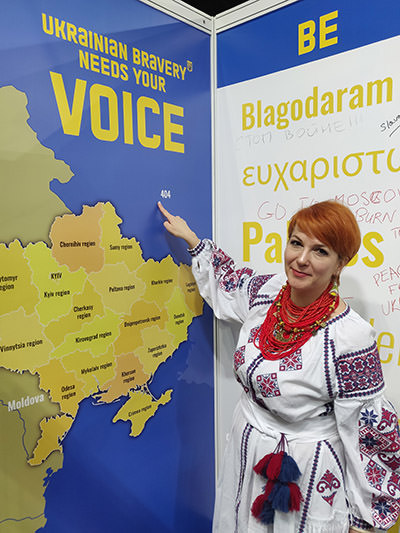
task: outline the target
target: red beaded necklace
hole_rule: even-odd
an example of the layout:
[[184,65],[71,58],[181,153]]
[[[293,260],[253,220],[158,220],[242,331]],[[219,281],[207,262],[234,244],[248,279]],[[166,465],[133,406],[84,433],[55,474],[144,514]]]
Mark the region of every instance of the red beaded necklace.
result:
[[291,293],[291,286],[287,282],[282,288],[269,309],[265,319],[258,331],[253,344],[260,350],[264,358],[268,360],[277,360],[292,354],[308,341],[311,336],[316,334],[319,329],[326,327],[326,322],[339,304],[339,296],[332,282],[316,300],[306,307],[299,307],[293,303],[290,297]]

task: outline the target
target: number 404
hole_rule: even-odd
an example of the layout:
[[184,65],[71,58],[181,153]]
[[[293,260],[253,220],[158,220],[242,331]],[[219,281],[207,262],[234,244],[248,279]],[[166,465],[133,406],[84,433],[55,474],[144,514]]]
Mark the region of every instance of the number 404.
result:
[[170,200],[171,196],[171,191],[169,190],[161,190],[160,195],[163,199],[169,198]]

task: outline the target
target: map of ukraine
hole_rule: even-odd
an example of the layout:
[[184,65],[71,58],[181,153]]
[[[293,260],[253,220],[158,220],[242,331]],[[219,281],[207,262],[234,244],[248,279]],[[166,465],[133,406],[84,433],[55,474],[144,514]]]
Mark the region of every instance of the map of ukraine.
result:
[[[133,238],[122,238],[119,226],[122,221],[111,203],[99,203],[92,207],[84,206],[80,215],[66,214],[54,216],[49,235],[38,242],[29,242],[30,225],[24,226],[27,234],[6,244],[0,243],[0,377],[2,384],[0,395],[0,420],[5,436],[0,447],[1,456],[8,458],[3,470],[16,480],[15,490],[22,481],[27,488],[26,515],[31,521],[28,531],[32,528],[32,519],[43,518],[43,485],[46,481],[42,466],[46,466],[48,476],[62,466],[62,442],[74,422],[81,400],[93,396],[98,403],[124,402],[112,420],[130,422],[130,436],[138,436],[159,407],[170,401],[173,389],[167,390],[157,399],[150,393],[149,384],[159,365],[167,360],[187,337],[188,327],[194,318],[202,313],[203,302],[198,292],[189,265],[175,265],[170,255],[159,262],[150,259],[144,262],[139,243]],[[26,115],[21,114],[21,93],[13,88],[0,89],[0,106],[3,101],[5,117],[11,108],[25,118],[18,132],[21,143],[21,130],[27,134],[31,145],[46,152],[51,162],[59,164],[50,150],[41,146],[33,132],[26,123]],[[9,116],[8,138],[0,140],[8,144],[19,120]],[[0,516],[0,523],[5,524],[11,518]],[[8,479],[8,496],[14,490]],[[37,476],[29,475],[36,469]]]
[[[188,265],[176,266],[170,256],[159,262],[143,261],[140,246],[135,239],[121,238],[118,225],[122,222],[111,203],[99,203],[93,207],[84,206],[81,216],[67,215],[57,218],[50,229],[51,249],[43,242],[30,244],[24,249],[17,239],[8,246],[0,244],[0,286],[2,297],[0,324],[0,365],[9,370],[39,375],[40,389],[49,393],[50,399],[60,405],[61,415],[40,421],[41,436],[28,463],[32,465],[40,464],[55,449],[60,449],[60,441],[72,424],[82,399],[95,394],[98,401],[111,402],[129,394],[129,398],[113,420],[130,420],[132,437],[139,435],[147,419],[153,416],[159,405],[170,401],[172,391],[166,391],[158,401],[153,398],[147,385],[160,364],[166,360],[187,337],[187,329],[193,318],[201,314],[202,304]],[[8,410],[24,408],[30,400],[9,398]]]

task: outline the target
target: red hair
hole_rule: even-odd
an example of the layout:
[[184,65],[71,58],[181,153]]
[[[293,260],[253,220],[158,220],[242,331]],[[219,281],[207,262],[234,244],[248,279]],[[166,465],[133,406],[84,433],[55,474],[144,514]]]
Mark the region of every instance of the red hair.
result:
[[346,263],[350,261],[358,251],[361,243],[361,236],[358,224],[351,210],[337,201],[329,200],[314,204],[300,210],[291,218],[288,229],[289,238],[294,230],[295,226],[304,233],[315,237],[335,251],[338,255],[340,259],[344,259]]

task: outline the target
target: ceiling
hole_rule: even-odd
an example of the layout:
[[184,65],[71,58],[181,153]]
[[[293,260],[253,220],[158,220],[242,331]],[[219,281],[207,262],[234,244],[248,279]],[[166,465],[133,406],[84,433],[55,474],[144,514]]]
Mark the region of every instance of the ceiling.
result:
[[188,4],[196,8],[209,15],[214,16],[218,14],[234,7],[241,4],[246,3],[242,0],[183,0]]

